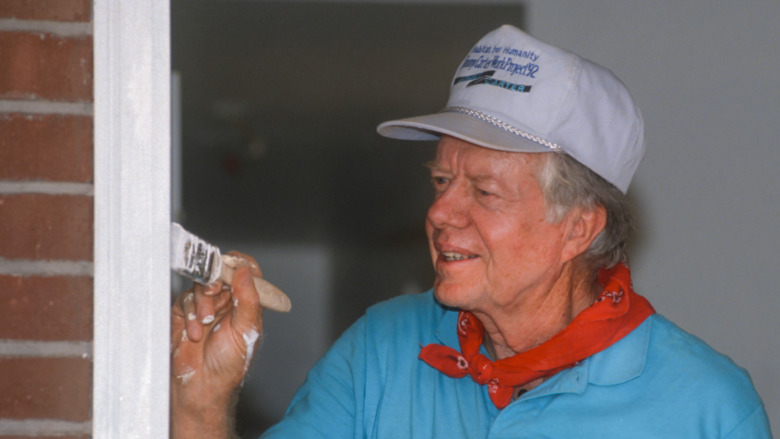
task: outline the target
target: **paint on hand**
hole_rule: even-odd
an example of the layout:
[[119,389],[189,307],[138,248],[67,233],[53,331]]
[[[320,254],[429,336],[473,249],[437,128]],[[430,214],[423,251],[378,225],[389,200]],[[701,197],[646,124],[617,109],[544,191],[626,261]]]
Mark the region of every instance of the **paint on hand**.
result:
[[190,379],[194,376],[195,372],[195,370],[190,368],[187,368],[183,374],[177,376],[177,380],[178,379],[181,381],[182,385],[186,385]]
[[245,343],[246,347],[245,363],[244,368],[244,373],[247,373],[252,357],[256,342],[260,334],[254,329],[250,329],[249,331],[243,334],[243,339]]

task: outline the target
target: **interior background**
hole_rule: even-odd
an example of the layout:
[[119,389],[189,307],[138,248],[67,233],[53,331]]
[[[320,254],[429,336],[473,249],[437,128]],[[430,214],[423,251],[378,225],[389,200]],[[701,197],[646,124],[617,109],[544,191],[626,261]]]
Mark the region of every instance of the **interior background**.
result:
[[433,144],[390,141],[375,134],[375,125],[384,120],[436,111],[445,103],[450,77],[470,47],[484,34],[503,23],[513,23],[549,43],[565,47],[612,69],[631,89],[645,116],[648,153],[629,191],[641,222],[631,253],[636,290],[650,298],[657,310],[749,369],[776,431],[780,422],[780,382],[776,358],[780,358],[780,289],[776,280],[780,181],[779,114],[780,106],[780,3],[768,1],[627,2],[620,0],[538,0],[470,4],[466,2],[297,2],[172,0],[172,67],[181,77],[183,209],[176,214],[189,228],[222,246],[250,252],[258,258],[267,278],[288,292],[295,306],[289,316],[266,312],[266,337],[245,387],[240,408],[242,432],[250,438],[278,418],[309,367],[366,306],[394,295],[428,289],[431,277],[422,221],[431,195],[423,165],[431,156]]

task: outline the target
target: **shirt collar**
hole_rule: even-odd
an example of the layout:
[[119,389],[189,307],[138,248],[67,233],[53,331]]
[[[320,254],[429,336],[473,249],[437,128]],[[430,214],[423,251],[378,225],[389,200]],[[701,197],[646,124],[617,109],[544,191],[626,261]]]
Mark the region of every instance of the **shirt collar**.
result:
[[653,316],[649,316],[642,324],[616,343],[604,350],[584,360],[579,364],[569,369],[562,371],[548,379],[538,387],[529,392],[520,399],[530,398],[559,393],[583,393],[589,384],[601,386],[607,386],[621,384],[639,376],[645,367],[649,345]]
[[651,315],[639,326],[630,333],[610,347],[586,359],[588,370],[588,382],[597,385],[614,385],[628,381],[640,375],[645,367],[649,347],[652,324],[655,316]]

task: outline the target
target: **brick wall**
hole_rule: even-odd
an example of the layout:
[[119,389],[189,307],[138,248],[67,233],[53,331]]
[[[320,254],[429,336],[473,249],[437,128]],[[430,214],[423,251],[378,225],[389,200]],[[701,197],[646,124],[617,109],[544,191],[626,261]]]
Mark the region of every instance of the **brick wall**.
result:
[[93,210],[92,29],[90,0],[0,0],[0,438],[88,438],[91,432],[92,306]]

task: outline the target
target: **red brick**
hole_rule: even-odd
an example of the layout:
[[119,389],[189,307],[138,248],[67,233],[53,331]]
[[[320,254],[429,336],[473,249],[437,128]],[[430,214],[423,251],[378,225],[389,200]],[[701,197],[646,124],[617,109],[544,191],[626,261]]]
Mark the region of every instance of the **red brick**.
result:
[[0,275],[0,307],[4,316],[0,321],[0,339],[59,341],[90,341],[92,337],[92,279],[88,277],[55,276],[51,277],[27,277]]
[[91,261],[93,249],[93,198],[87,196],[30,194],[0,195],[0,256],[9,259],[58,260],[74,260]]
[[90,21],[90,0],[2,0],[0,3],[0,17],[5,18],[13,18],[31,20],[58,21],[69,21],[86,22]]
[[55,101],[92,102],[93,73],[92,60],[92,40],[91,36],[71,37],[62,37],[44,33],[16,32],[0,32],[0,52],[2,59],[0,66],[0,99],[39,99]]
[[0,114],[0,179],[11,180],[36,180],[82,182],[92,182],[93,170],[93,140],[92,118],[88,116],[60,115],[34,115]]
[[0,418],[19,419],[38,418],[82,422],[90,419],[91,371],[91,360],[76,358],[5,358],[0,361]]

